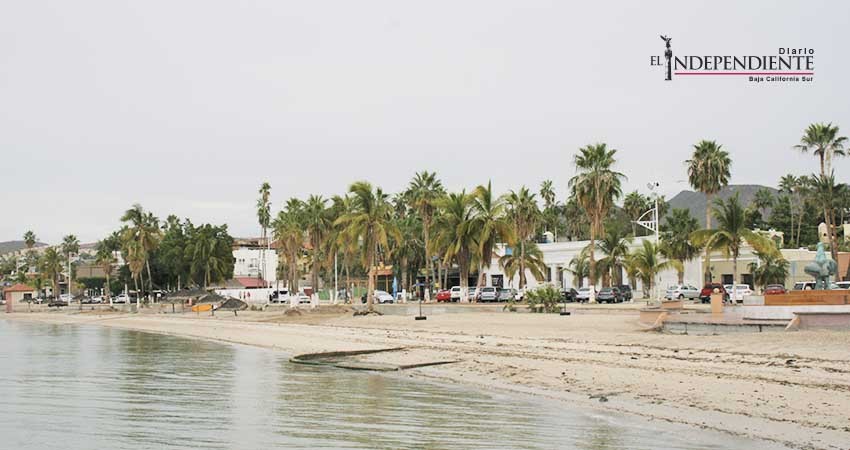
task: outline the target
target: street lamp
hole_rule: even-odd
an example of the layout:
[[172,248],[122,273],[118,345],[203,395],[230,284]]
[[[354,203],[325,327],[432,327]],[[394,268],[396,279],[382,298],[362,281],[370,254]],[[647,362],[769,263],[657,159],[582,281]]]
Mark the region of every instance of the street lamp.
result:
[[[636,223],[646,229],[650,231],[654,232],[655,244],[656,252],[659,245],[659,198],[660,194],[656,191],[660,188],[660,182],[651,182],[647,184],[647,188],[651,191],[654,202],[653,208],[647,211],[639,217]],[[660,301],[660,289],[658,281],[660,274],[655,274],[655,278],[653,281],[655,285],[655,294],[656,300]]]

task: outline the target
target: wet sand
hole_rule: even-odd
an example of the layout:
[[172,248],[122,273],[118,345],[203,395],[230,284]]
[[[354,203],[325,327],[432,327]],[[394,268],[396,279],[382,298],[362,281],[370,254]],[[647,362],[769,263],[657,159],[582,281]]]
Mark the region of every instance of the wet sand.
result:
[[742,333],[719,336],[684,336],[642,331],[635,312],[600,308],[569,316],[484,312],[432,315],[425,321],[415,321],[409,316],[381,316],[353,317],[343,309],[289,316],[280,313],[242,311],[237,318],[227,312],[213,317],[193,314],[117,314],[61,312],[4,314],[0,318],[57,323],[92,324],[267,347],[292,354],[329,351],[354,350],[404,346],[406,350],[359,357],[364,362],[383,364],[411,364],[442,360],[460,360],[453,364],[405,370],[403,376],[424,377],[442,382],[470,384],[483,389],[529,393],[574,404],[632,414],[770,441],[796,448],[850,449],[850,333],[821,331],[766,333]]

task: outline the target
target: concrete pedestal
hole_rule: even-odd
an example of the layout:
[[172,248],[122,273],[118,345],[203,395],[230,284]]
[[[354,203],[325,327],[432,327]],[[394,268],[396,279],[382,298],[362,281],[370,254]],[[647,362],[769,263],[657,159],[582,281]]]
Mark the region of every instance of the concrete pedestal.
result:
[[712,314],[717,315],[722,315],[724,307],[723,300],[723,293],[713,293],[710,300],[711,310]]

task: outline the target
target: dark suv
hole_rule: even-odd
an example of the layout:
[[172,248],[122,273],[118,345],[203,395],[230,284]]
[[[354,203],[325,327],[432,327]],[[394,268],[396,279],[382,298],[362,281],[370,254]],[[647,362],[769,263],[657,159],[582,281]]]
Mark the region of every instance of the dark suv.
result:
[[710,303],[710,297],[714,290],[718,290],[718,292],[723,294],[723,301],[726,302],[729,300],[729,295],[722,283],[707,283],[700,292],[699,297],[702,303]]
[[568,302],[575,302],[577,297],[577,292],[574,288],[570,288],[565,290],[561,290],[561,296],[563,301]]

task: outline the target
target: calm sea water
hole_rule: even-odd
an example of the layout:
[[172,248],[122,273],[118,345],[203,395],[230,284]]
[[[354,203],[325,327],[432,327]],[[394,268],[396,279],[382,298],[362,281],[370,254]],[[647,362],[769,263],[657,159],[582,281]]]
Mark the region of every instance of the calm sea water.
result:
[[614,449],[698,449],[770,448],[761,444],[714,433],[598,413],[575,411],[560,403],[519,396],[493,394],[399,377],[290,364],[285,356],[275,351],[98,327],[34,324],[0,321],[0,449],[208,449],[325,448],[419,448]]

